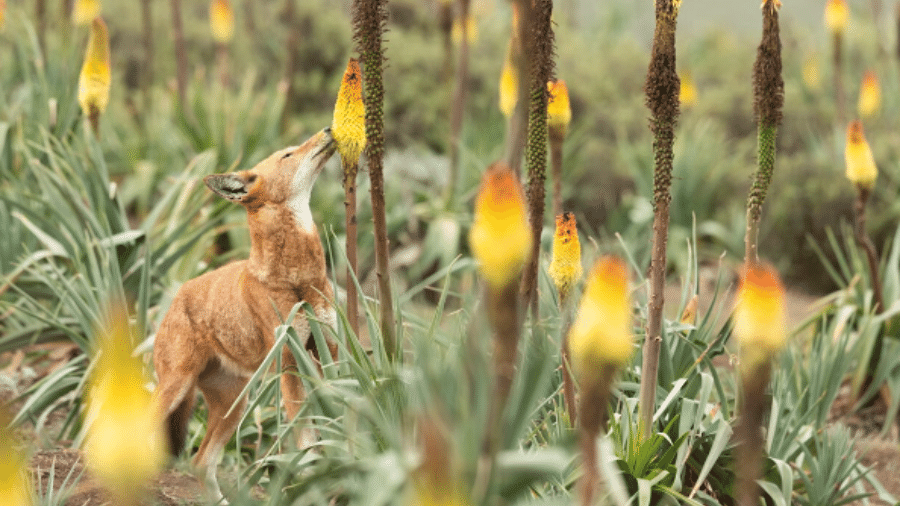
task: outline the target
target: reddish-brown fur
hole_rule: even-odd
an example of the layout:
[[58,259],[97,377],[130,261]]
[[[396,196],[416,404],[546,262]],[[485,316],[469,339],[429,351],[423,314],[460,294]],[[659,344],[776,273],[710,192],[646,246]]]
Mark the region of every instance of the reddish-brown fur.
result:
[[[323,249],[316,229],[309,214],[308,201],[311,187],[322,167],[334,150],[330,132],[327,128],[300,146],[278,151],[250,170],[206,177],[205,182],[216,193],[246,207],[251,241],[250,259],[232,263],[188,281],[177,293],[155,339],[154,362],[159,381],[155,394],[156,410],[168,427],[173,454],[183,448],[187,423],[194,406],[197,388],[202,394],[209,408],[208,430],[193,461],[197,469],[206,473],[206,487],[214,497],[221,498],[215,472],[223,449],[235,430],[247,401],[238,397],[248,380],[274,345],[274,330],[298,302],[306,302],[313,308],[318,319],[332,326],[335,322],[332,288],[327,278]],[[305,396],[293,356],[286,347],[281,353],[285,371],[281,378],[281,387],[288,419],[294,420]],[[293,323],[302,339],[309,339],[308,323],[301,311]],[[298,443],[309,444],[310,432],[306,431]],[[237,400],[237,408],[227,413]]]

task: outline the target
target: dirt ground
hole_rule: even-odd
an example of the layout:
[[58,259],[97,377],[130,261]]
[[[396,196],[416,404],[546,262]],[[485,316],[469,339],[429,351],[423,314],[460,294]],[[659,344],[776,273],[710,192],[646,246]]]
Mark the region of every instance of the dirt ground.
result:
[[[879,436],[886,413],[885,403],[879,401],[861,412],[849,413],[849,389],[839,397],[832,411],[832,423],[847,425],[858,438],[856,448],[858,454],[886,489],[900,499],[900,440],[895,426],[884,439]],[[45,497],[50,486],[54,497],[66,495],[65,506],[102,506],[110,503],[110,498],[91,478],[84,468],[84,462],[79,451],[71,448],[64,441],[36,450],[31,457],[31,466],[36,485]],[[24,351],[10,352],[0,355],[0,406],[29,384],[60,367],[73,357],[77,350],[68,344],[40,345]],[[191,475],[175,470],[168,470],[151,483],[145,502],[146,505],[179,506],[202,504],[203,495],[199,481]],[[814,310],[815,298],[801,294],[788,292],[791,322],[799,322]],[[40,446],[46,435],[31,433],[26,429],[21,434],[27,445]],[[667,295],[668,300],[678,300],[678,290],[674,287]],[[869,503],[876,505],[888,504],[873,496]],[[701,297],[700,304],[701,312],[708,302]],[[729,304],[727,297],[722,303]]]

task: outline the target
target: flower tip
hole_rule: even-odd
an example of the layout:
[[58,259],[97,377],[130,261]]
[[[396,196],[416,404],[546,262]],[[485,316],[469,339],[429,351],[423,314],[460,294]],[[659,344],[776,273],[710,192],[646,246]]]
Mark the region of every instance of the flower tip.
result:
[[736,304],[734,316],[734,333],[749,358],[748,363],[754,363],[772,358],[783,346],[786,340],[786,318],[784,296],[784,289],[777,272],[769,263],[750,263],[744,267],[736,298]]
[[874,183],[877,177],[877,168],[871,148],[865,138],[862,122],[858,120],[854,120],[848,125],[847,134],[847,143],[845,151],[846,172],[845,175],[851,182],[861,187],[870,188]]
[[881,91],[879,81],[876,73],[872,70],[867,70],[864,74],[860,90],[859,98],[857,106],[860,116],[866,118],[875,116],[880,108],[881,104]]
[[606,256],[599,259],[591,270],[577,316],[568,337],[575,371],[582,378],[589,378],[600,369],[599,365],[607,364],[619,367],[624,366],[630,358],[633,350],[631,330],[631,313],[629,297],[627,268],[625,262],[614,256]]
[[531,234],[525,210],[525,202],[521,187],[514,172],[504,162],[494,162],[485,173],[475,204],[474,220],[469,238],[471,248],[474,255],[479,262],[481,274],[490,285],[498,289],[506,286],[516,278],[530,257]]
[[212,0],[210,7],[210,26],[213,38],[218,44],[226,44],[232,40],[234,32],[234,14],[231,6],[228,0]]
[[563,138],[566,134],[572,116],[568,91],[565,81],[560,79],[560,80],[551,81],[547,83],[548,91],[548,103],[547,107],[548,115],[548,127],[551,138]]
[[828,0],[825,10],[825,23],[828,29],[834,34],[842,34],[846,29],[849,18],[849,11],[847,5],[844,0]]

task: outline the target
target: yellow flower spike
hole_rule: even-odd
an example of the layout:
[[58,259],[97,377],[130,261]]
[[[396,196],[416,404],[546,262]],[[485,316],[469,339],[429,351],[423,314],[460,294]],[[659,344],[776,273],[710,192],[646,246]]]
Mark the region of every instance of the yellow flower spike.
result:
[[599,259],[591,270],[576,318],[568,337],[574,372],[582,383],[595,381],[605,365],[621,367],[627,364],[633,352],[633,338],[631,330],[631,308],[629,298],[626,264],[619,258],[612,256],[606,256]]
[[231,41],[234,33],[235,24],[233,11],[228,0],[212,0],[210,7],[210,26],[213,38],[218,44],[226,44]]
[[680,81],[679,100],[683,108],[687,109],[695,105],[697,100],[697,91],[692,76],[689,72],[683,72],[680,77]]
[[828,0],[825,10],[825,23],[830,32],[834,34],[840,34],[845,33],[849,18],[849,11],[845,0]]
[[565,299],[573,287],[583,275],[583,268],[581,262],[581,252],[579,239],[576,227],[576,218],[570,211],[556,216],[556,224],[551,261],[548,272],[558,291],[561,299]]
[[803,81],[807,88],[814,90],[819,90],[821,83],[821,74],[818,59],[814,56],[809,56],[804,63],[802,73]]
[[125,310],[119,306],[111,311],[112,324],[98,333],[99,348],[96,367],[90,381],[86,397],[88,429],[84,444],[86,461],[94,477],[123,504],[135,504],[146,483],[158,473],[165,461],[165,440],[160,422],[151,408],[151,393],[144,387],[147,381],[140,358],[132,356],[131,333]]
[[474,15],[469,13],[464,23],[458,18],[454,18],[451,30],[451,40],[456,44],[461,44],[464,34],[470,47],[478,41],[478,29]]
[[102,6],[100,0],[75,0],[72,11],[72,20],[75,25],[86,25],[90,23],[96,18],[100,16],[102,11]]
[[2,29],[3,28],[5,16],[6,6],[5,0],[0,0],[0,29]]
[[862,124],[858,119],[849,124],[847,132],[847,143],[845,151],[846,171],[846,177],[853,183],[862,187],[868,188],[872,187],[877,177],[877,168],[872,152],[868,143],[865,138]]
[[27,472],[27,461],[14,444],[16,437],[12,430],[8,427],[9,421],[4,413],[0,412],[0,460],[0,504],[11,506],[28,506],[32,504],[31,492],[31,484]]
[[518,77],[509,51],[501,72],[499,91],[499,101],[500,109],[507,118],[511,117],[515,108],[518,98]]
[[868,70],[864,75],[860,91],[858,103],[858,111],[861,117],[867,118],[875,116],[879,111],[881,104],[881,91],[879,81],[874,71]]
[[736,297],[736,304],[733,318],[734,326],[734,334],[741,348],[742,363],[749,368],[769,360],[783,348],[787,338],[785,300],[784,290],[776,270],[770,264],[755,264],[745,266]]
[[568,92],[566,84],[564,80],[551,81],[547,83],[549,96],[547,109],[548,113],[548,129],[550,137],[561,139],[565,137],[572,116]]
[[479,193],[476,198],[474,220],[469,237],[470,246],[475,257],[479,261],[481,275],[494,288],[503,288],[517,278],[525,264],[530,258],[531,233],[526,214],[525,201],[521,187],[515,174],[508,166],[501,162],[495,162],[488,169],[484,175]]
[[84,61],[79,77],[78,88],[78,100],[84,114],[90,118],[97,116],[104,112],[108,104],[111,82],[109,37],[107,28],[102,18],[97,17],[93,20]]
[[334,112],[332,126],[332,134],[341,157],[350,163],[357,163],[366,145],[365,122],[365,113],[362,95],[362,82],[360,66],[356,58],[350,58],[340,86]]

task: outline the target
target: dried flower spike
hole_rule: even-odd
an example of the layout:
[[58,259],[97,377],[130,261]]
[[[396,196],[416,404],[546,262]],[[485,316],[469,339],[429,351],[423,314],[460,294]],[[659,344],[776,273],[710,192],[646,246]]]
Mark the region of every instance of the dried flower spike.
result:
[[830,32],[834,34],[843,34],[846,30],[849,18],[849,11],[845,0],[828,0],[825,10],[825,23]]
[[362,96],[362,78],[359,64],[356,58],[350,58],[341,83],[334,111],[332,126],[332,134],[342,159],[353,164],[357,163],[366,145],[365,124],[365,111]]
[[566,299],[571,290],[583,274],[583,268],[581,262],[581,251],[574,213],[567,212],[556,216],[556,224],[551,261],[548,272],[558,291],[561,299]]
[[479,193],[476,199],[474,221],[469,238],[471,248],[474,255],[480,263],[481,274],[489,284],[498,289],[506,286],[518,277],[529,256],[531,234],[526,215],[524,198],[518,179],[512,170],[502,162],[495,162],[485,173]]
[[154,415],[156,411],[151,408],[151,394],[145,387],[147,379],[143,372],[141,359],[133,356],[127,315],[122,307],[112,311],[112,325],[100,332],[97,365],[91,378],[86,400],[87,408],[86,423],[89,427],[84,444],[85,457],[94,477],[113,493],[122,504],[131,504],[137,499],[143,487],[161,468],[165,459],[165,439],[160,422]]
[[858,105],[858,111],[861,117],[866,118],[872,117],[876,115],[881,107],[881,90],[878,78],[874,71],[870,70],[865,72],[860,90]]
[[763,361],[767,361],[783,348],[787,337],[785,313],[784,290],[776,270],[769,264],[750,264],[745,267],[737,294],[734,316],[734,334],[740,345],[744,357],[741,361],[750,369]]
[[84,62],[79,76],[78,89],[78,100],[84,114],[93,120],[105,111],[108,104],[111,82],[110,57],[109,37],[106,25],[100,17],[93,20]]
[[75,25],[86,25],[90,23],[96,18],[101,15],[102,7],[100,0],[75,0],[72,11],[72,20]]
[[218,44],[227,44],[232,40],[234,32],[234,13],[228,0],[212,0],[210,7],[210,26],[213,38]]
[[598,260],[591,271],[576,319],[568,337],[574,372],[581,383],[591,382],[594,375],[600,372],[604,366],[612,365],[618,368],[627,364],[633,352],[633,339],[631,329],[631,311],[628,293],[627,265],[620,259],[612,256],[606,256]]
[[845,152],[846,170],[846,176],[850,181],[859,186],[866,188],[871,188],[877,177],[877,169],[873,155],[869,145],[865,138],[862,124],[859,120],[855,120],[848,125],[847,136],[847,143]]

